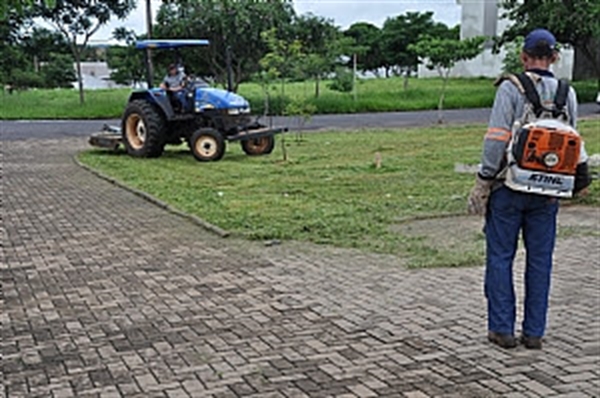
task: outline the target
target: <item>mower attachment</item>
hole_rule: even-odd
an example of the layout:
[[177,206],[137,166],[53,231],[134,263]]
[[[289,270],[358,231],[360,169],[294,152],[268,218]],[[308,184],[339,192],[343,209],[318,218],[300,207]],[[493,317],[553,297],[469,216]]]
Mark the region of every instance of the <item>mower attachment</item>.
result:
[[[89,139],[89,144],[93,146],[117,151],[122,143],[122,136],[121,129],[116,126],[111,126],[105,123],[101,131],[101,132],[91,135]],[[271,127],[260,126],[259,128],[255,128],[240,130],[237,134],[226,136],[225,139],[230,142],[248,140],[253,139],[257,139],[282,133],[289,131],[287,127]]]
[[287,127],[272,127],[274,128],[266,127],[259,127],[261,128],[241,130],[237,134],[228,136],[226,138],[227,141],[237,141],[251,139],[256,139],[281,133],[289,131]]
[[101,132],[94,134],[90,137],[88,141],[90,145],[102,148],[112,149],[113,151],[117,151],[119,147],[122,142],[122,138],[121,129],[118,127],[105,124],[104,125]]

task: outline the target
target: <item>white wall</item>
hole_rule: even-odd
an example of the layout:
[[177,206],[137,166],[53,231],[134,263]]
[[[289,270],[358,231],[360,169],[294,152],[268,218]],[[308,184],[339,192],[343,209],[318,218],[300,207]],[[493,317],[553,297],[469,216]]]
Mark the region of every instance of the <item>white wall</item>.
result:
[[[127,86],[119,85],[110,79],[110,70],[106,62],[81,62],[81,70],[84,89],[103,89],[125,87]],[[72,84],[74,88],[78,88],[78,84],[76,80]],[[74,64],[74,68],[76,71],[76,64]]]
[[[461,7],[461,40],[477,36],[500,36],[509,25],[510,21],[500,17],[504,10],[493,0],[456,0]],[[456,64],[451,73],[451,77],[487,77],[494,78],[502,75],[502,65],[505,54],[504,48],[497,54],[492,54],[489,46],[480,55],[470,61],[462,61]],[[574,51],[570,49],[563,49],[558,62],[552,66],[552,70],[558,78],[572,79],[572,75],[574,59]],[[429,77],[438,76],[438,71],[428,69],[423,65],[419,65],[418,72],[418,77]]]

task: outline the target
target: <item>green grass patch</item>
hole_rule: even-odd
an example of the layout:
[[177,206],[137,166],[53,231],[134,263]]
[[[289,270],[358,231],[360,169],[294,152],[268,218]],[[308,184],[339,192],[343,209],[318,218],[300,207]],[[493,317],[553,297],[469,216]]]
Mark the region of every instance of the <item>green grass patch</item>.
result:
[[[329,81],[321,82],[320,89],[321,95],[316,99],[314,95],[315,83],[310,81],[286,84],[286,97],[282,99],[278,96],[279,91],[275,90],[270,93],[273,97],[270,107],[277,114],[292,98],[301,98],[315,105],[318,114],[426,110],[437,109],[442,82],[437,78],[410,79],[408,86],[405,90],[403,78],[389,78],[387,79],[378,79],[358,80],[356,99],[355,101],[353,93],[342,93],[328,89]],[[488,107],[492,105],[495,92],[492,79],[450,79],[448,86],[445,105],[448,109]],[[258,113],[262,112],[264,108],[264,94],[261,87],[252,83],[241,85],[239,92],[251,101],[254,111]]]
[[583,227],[565,226],[558,229],[558,237],[562,238],[581,237],[600,237],[600,232],[596,229],[589,227]]
[[[352,93],[342,93],[330,90],[327,81],[321,82],[319,99],[314,97],[315,83],[311,81],[286,83],[284,98],[279,96],[279,85],[270,90],[271,99],[270,110],[272,114],[280,114],[285,105],[294,99],[303,99],[315,105],[318,114],[397,111],[422,110],[436,109],[441,87],[441,80],[436,78],[410,79],[407,90],[403,88],[403,78],[359,80],[357,87],[357,97],[355,101]],[[0,109],[0,119],[79,119],[120,118],[131,90],[127,89],[93,90],[85,92],[85,103],[80,105],[78,91],[73,89],[41,90],[41,89],[13,93],[12,95],[2,94],[2,105]],[[491,79],[457,79],[449,80],[445,104],[446,109],[490,107],[493,102],[495,91]],[[245,83],[240,86],[239,93],[250,101],[254,114],[263,114],[265,93],[257,83]],[[594,101],[597,90],[595,82],[574,82],[581,102]]]
[[[159,159],[137,159],[103,150],[89,150],[78,155],[82,162],[132,187],[145,191],[176,208],[199,217],[245,238],[259,240],[275,239],[304,241],[406,256],[411,266],[452,266],[481,264],[482,250],[480,226],[474,230],[446,229],[445,225],[455,228],[458,221],[442,216],[464,214],[466,199],[474,179],[472,175],[455,173],[455,163],[475,164],[479,163],[484,126],[475,126],[396,130],[370,130],[328,133],[305,133],[301,138],[289,133],[284,136],[289,160],[283,161],[280,135],[275,151],[270,156],[250,157],[243,154],[238,144],[230,144],[224,158],[220,162],[197,163],[184,146],[170,148]],[[600,120],[581,122],[580,128],[590,153],[600,153]],[[403,229],[406,220],[438,218],[440,224],[432,224],[441,237],[422,232],[408,233]],[[600,189],[596,181],[581,203],[600,206]],[[447,235],[464,236],[465,240],[452,243]],[[375,167],[376,152],[381,155],[381,167]]]
[[85,92],[85,104],[80,104],[78,91],[69,89],[56,89],[52,90],[38,89],[33,89],[26,91],[18,91],[10,95],[2,94],[2,105],[0,109],[0,119],[91,119],[120,118],[127,102],[130,90],[122,89],[90,90]]

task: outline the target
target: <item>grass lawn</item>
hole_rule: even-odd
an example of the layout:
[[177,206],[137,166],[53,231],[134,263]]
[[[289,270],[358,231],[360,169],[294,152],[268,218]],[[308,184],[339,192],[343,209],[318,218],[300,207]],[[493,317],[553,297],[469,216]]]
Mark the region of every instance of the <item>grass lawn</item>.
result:
[[[424,243],[421,239],[399,233],[396,227],[402,220],[464,213],[468,194],[474,179],[473,175],[455,173],[455,163],[475,164],[479,162],[484,126],[476,126],[397,130],[371,130],[323,133],[305,133],[301,138],[292,132],[284,136],[288,160],[283,161],[280,135],[276,149],[270,156],[252,157],[245,156],[237,144],[230,144],[222,161],[210,163],[197,163],[185,146],[169,148],[159,159],[138,159],[101,150],[89,150],[78,155],[82,162],[132,187],[145,191],[179,209],[249,239],[292,239],[408,256],[412,266],[452,266],[481,264],[481,250],[464,253],[451,253]],[[589,153],[600,153],[600,120],[581,122],[580,127]],[[596,181],[591,188],[590,196],[578,201],[595,206],[600,205],[600,188]],[[377,169],[373,163],[377,152],[381,155],[381,167]]]
[[[321,94],[319,98],[314,98],[314,82],[303,82],[287,83],[285,90],[285,100],[280,100],[278,88],[269,91],[272,97],[270,110],[278,115],[282,107],[292,99],[303,99],[315,105],[317,114],[396,111],[436,109],[442,80],[436,78],[410,79],[408,89],[404,90],[402,78],[360,80],[357,86],[357,98],[355,102],[351,93],[342,93],[330,90],[327,81],[321,82]],[[1,95],[0,119],[87,119],[120,118],[129,96],[130,89],[94,90],[86,92],[86,103],[80,106],[78,90],[30,90],[9,95],[5,93]],[[495,92],[491,79],[450,79],[448,86],[445,103],[445,109],[488,107],[492,105]],[[265,95],[261,87],[253,82],[240,85],[239,93],[250,101],[254,115],[263,113]],[[581,102],[589,102],[595,100],[597,88],[595,82],[574,82]]]

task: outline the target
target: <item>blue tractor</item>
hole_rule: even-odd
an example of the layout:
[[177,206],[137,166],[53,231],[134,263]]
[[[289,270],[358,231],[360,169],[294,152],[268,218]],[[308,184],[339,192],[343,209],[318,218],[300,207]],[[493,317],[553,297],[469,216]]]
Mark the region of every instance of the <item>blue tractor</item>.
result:
[[[178,145],[186,142],[197,161],[217,161],[223,157],[226,147],[226,142],[240,141],[243,151],[249,155],[261,155],[271,153],[274,147],[274,135],[288,130],[284,127],[274,128],[262,125],[251,118],[249,102],[233,92],[210,87],[203,79],[186,76],[182,90],[174,92],[164,88],[153,87],[150,76],[148,80],[148,89],[132,92],[122,117],[120,128],[105,126],[105,132],[93,135],[90,139],[91,145],[116,149],[123,144],[128,154],[137,157],[160,157],[166,144]],[[176,49],[193,46],[205,46],[209,44],[207,40],[143,40],[136,43],[137,49]]]

